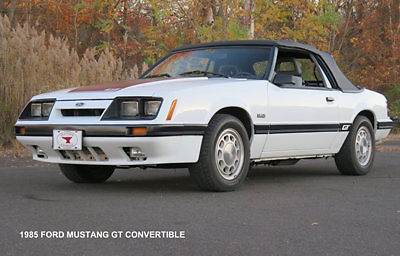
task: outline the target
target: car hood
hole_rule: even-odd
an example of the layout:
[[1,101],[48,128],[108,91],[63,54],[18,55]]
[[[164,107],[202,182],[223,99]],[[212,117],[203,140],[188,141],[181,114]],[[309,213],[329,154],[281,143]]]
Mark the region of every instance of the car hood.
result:
[[54,92],[42,94],[35,97],[33,99],[44,98],[55,98],[59,100],[90,99],[110,99],[123,96],[163,96],[180,90],[184,90],[199,86],[204,86],[218,84],[230,84],[245,80],[245,79],[210,78],[207,77],[194,77],[190,78],[171,78],[141,79],[129,81],[121,81],[105,83],[74,88],[70,89],[66,89]]

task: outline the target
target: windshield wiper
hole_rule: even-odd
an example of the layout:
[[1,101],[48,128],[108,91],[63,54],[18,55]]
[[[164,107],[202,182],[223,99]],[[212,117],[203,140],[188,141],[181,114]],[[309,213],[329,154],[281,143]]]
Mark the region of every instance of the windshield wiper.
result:
[[201,75],[203,74],[205,76],[209,75],[214,76],[216,76],[228,78],[230,77],[224,74],[217,73],[206,71],[195,70],[193,71],[186,72],[179,74],[179,76],[192,75],[192,74],[197,75]]
[[163,73],[161,74],[157,74],[144,77],[146,78],[150,78],[165,77],[171,77],[171,75],[167,73]]

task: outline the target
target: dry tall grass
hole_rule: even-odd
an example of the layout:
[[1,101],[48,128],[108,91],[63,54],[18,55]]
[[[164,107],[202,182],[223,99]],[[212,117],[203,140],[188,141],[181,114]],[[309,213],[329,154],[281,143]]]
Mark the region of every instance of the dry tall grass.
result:
[[77,53],[69,47],[66,40],[55,38],[51,35],[47,36],[44,32],[39,33],[36,29],[27,25],[17,25],[12,28],[7,16],[0,16],[0,146],[7,146],[13,141],[13,126],[20,112],[26,103],[33,95],[49,91],[101,82],[125,79],[135,79],[138,75],[138,69],[136,65],[130,70],[124,70],[122,61],[114,57],[110,51],[106,50],[100,53],[93,49],[88,49],[82,58],[78,57]]

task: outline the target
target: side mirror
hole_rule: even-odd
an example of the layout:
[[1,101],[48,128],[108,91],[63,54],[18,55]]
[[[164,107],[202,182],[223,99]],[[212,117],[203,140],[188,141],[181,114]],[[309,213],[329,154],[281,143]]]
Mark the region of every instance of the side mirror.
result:
[[277,73],[274,78],[273,83],[280,86],[286,85],[291,86],[301,87],[303,82],[301,77],[287,74],[279,73]]

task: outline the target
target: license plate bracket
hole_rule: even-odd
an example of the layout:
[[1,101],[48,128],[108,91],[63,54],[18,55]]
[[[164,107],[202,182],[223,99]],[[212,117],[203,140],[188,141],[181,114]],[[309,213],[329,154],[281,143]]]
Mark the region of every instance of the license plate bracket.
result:
[[82,150],[82,131],[78,130],[66,130],[54,129],[53,132],[53,149],[56,150]]

